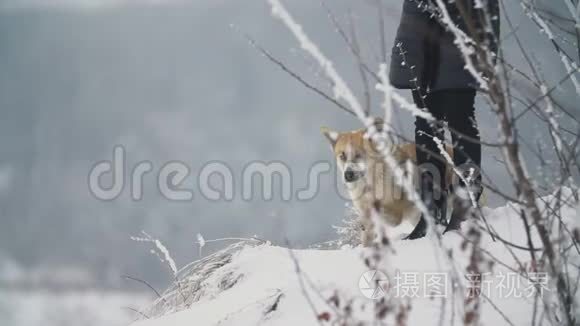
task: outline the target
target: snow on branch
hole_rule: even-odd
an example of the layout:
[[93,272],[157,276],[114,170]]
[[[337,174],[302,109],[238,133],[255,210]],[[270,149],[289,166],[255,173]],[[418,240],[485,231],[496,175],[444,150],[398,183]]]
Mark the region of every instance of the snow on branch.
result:
[[139,242],[148,242],[153,244],[157,250],[151,248],[151,253],[155,254],[161,261],[166,263],[172,272],[173,276],[176,276],[178,270],[175,262],[166,246],[159,240],[154,238],[150,235],[144,231],[142,231],[143,237],[136,237],[134,236],[130,237],[131,240]]
[[314,58],[321,67],[326,75],[333,82],[333,91],[335,98],[344,100],[351,108],[357,116],[361,120],[371,124],[371,120],[367,119],[362,107],[346,83],[335,69],[332,62],[325,56],[314,42],[313,43],[303,30],[301,25],[296,22],[279,0],[269,0],[272,10],[272,15],[281,20],[294,36],[297,40],[302,48]]
[[384,110],[385,118],[385,124],[390,125],[392,113],[392,101],[395,101],[403,109],[407,110],[414,116],[422,118],[429,121],[435,120],[433,116],[428,112],[419,108],[414,104],[408,101],[401,95],[394,91],[393,87],[388,80],[386,73],[386,64],[382,63],[379,68],[379,75],[380,83],[376,85],[376,89],[384,93],[384,100],[382,105]]
[[480,88],[487,90],[489,89],[488,84],[476,67],[472,57],[475,52],[473,46],[476,43],[458,27],[452,20],[443,1],[444,0],[436,0],[438,6],[441,14],[440,18],[442,23],[450,30],[455,37],[455,43],[460,51],[466,63],[465,69],[469,71],[479,84]]
[[433,136],[432,139],[436,144],[441,155],[447,162],[457,176],[458,176],[465,186],[470,200],[473,208],[477,208],[477,202],[476,197],[473,191],[474,190],[469,188],[470,182],[464,175],[457,167],[453,162],[453,160],[449,154],[445,149],[444,145],[441,139]]
[[567,56],[562,50],[556,42],[554,35],[552,31],[545,21],[534,11],[524,5],[524,9],[530,18],[540,27],[541,31],[545,33],[548,39],[551,41],[559,55],[562,62],[575,88],[576,93],[580,95],[580,84],[577,79],[575,75],[579,70],[579,68],[575,62],[570,62]]

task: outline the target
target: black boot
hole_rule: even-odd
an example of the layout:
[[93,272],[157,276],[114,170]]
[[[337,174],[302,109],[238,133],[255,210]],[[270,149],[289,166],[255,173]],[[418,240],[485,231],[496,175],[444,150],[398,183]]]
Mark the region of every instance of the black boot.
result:
[[468,219],[471,212],[471,204],[469,200],[460,199],[456,197],[453,200],[451,217],[448,224],[443,233],[444,234],[449,231],[456,230],[460,230],[462,222]]
[[[447,226],[443,233],[453,230],[459,230],[462,222],[470,218],[474,217],[479,207],[479,200],[483,191],[482,187],[479,180],[477,180],[468,188],[462,185],[459,190],[455,194],[453,199],[451,216]],[[469,190],[473,195],[473,199],[468,192]]]
[[422,238],[426,235],[427,227],[426,221],[425,220],[423,216],[421,216],[419,221],[418,223],[413,230],[408,236],[403,239],[408,240],[412,240]]
[[[445,191],[438,190],[439,197],[435,196],[435,190],[431,176],[424,172],[420,177],[420,188],[421,198],[426,207],[433,222],[437,225],[446,225],[447,223],[446,219],[447,211],[447,197]],[[405,239],[411,240],[421,238],[426,235],[427,229],[426,216],[422,213],[418,223],[410,234]]]

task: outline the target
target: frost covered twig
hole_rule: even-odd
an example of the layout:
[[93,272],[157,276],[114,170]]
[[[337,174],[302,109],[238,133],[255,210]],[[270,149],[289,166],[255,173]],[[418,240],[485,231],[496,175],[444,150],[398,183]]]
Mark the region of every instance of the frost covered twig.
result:
[[364,112],[368,115],[371,109],[371,98],[368,77],[367,79],[367,74],[376,79],[378,78],[374,72],[367,66],[362,57],[361,51],[352,17],[353,16],[349,14],[350,39],[336,17],[324,0],[321,0],[321,4],[334,27],[356,60],[364,91],[365,101]]
[[144,231],[142,231],[143,237],[138,237],[134,236],[130,237],[131,240],[139,242],[148,242],[154,245],[155,249],[151,249],[151,253],[155,254],[161,261],[161,262],[165,262],[171,271],[174,277],[177,275],[177,268],[176,264],[174,260],[171,256],[166,246],[158,239],[154,238]]
[[184,302],[187,300],[185,295],[182,289],[180,280],[178,277],[178,271],[177,266],[169,251],[165,245],[158,239],[153,238],[153,237],[144,231],[142,231],[143,237],[131,237],[131,240],[139,242],[148,242],[154,245],[155,249],[151,249],[151,253],[156,255],[160,260],[162,262],[166,263],[171,271],[179,292]]
[[126,306],[122,308],[124,308],[129,310],[135,313],[136,313],[142,317],[146,319],[150,319],[150,317],[146,314],[142,312],[138,309],[128,306]]
[[345,82],[335,69],[332,62],[326,58],[315,43],[310,40],[303,31],[301,26],[297,23],[284,7],[279,0],[269,0],[272,10],[273,16],[279,19],[287,26],[299,43],[303,50],[307,52],[314,58],[324,71],[324,72],[334,84],[333,87],[333,91],[334,97],[338,100],[344,100],[359,119],[364,120],[366,117],[360,104]]
[[472,56],[475,51],[473,47],[475,42],[457,26],[452,20],[443,1],[444,0],[435,0],[438,6],[441,14],[441,22],[452,32],[455,37],[455,43],[461,52],[466,64],[465,69],[470,72],[483,90],[488,90],[488,84],[481,73],[477,68]]
[[277,59],[255,41],[253,38],[246,34],[244,34],[244,38],[247,40],[250,45],[259,51],[262,55],[275,64],[285,72],[304,86],[308,89],[323,97],[325,99],[329,101],[338,107],[342,110],[350,114],[354,114],[354,112],[346,106],[327,94],[323,91],[318,88],[305,80],[292,70],[285,65],[284,63]]
[[238,278],[231,279],[231,274],[221,275],[215,272],[230,262],[234,254],[245,248],[257,246],[265,242],[249,239],[230,245],[225,248],[186,265],[177,271],[176,276],[181,281],[173,283],[171,287],[161,294],[146,311],[147,315],[154,318],[189,308],[192,304],[198,301],[207,291],[212,291],[211,284],[207,284],[207,279],[211,277],[218,277],[216,282],[220,284],[227,284],[231,285],[237,282]]
[[147,287],[152,291],[154,292],[156,296],[166,304],[167,304],[167,302],[155,288],[148,282],[144,280],[127,275],[123,275],[123,279],[124,278],[138,282],[143,284]]
[[473,191],[469,186],[471,183],[459,169],[454,164],[452,159],[445,149],[442,140],[436,137],[431,137],[436,144],[441,154],[445,159],[456,175],[458,176],[465,186],[470,200],[473,208],[477,207],[477,202],[476,197]]
[[293,263],[295,272],[298,278],[299,283],[301,291],[303,296],[307,301],[309,307],[316,318],[317,324],[322,325],[320,318],[318,318],[319,312],[314,304],[313,300],[308,292],[307,287],[305,283],[305,275],[303,275],[299,262],[293,251],[290,247],[289,243],[287,242],[288,251]]

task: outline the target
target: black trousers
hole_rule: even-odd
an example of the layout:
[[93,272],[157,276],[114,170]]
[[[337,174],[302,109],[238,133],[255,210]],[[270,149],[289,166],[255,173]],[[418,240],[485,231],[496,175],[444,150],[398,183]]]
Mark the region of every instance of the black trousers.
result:
[[425,191],[424,187],[436,189],[427,189],[434,192],[447,189],[444,176],[445,162],[442,158],[438,146],[432,137],[438,137],[443,143],[444,139],[444,121],[446,122],[451,134],[454,149],[453,162],[456,167],[473,167],[477,169],[475,177],[477,183],[480,179],[479,169],[481,165],[481,149],[480,136],[476,121],[474,104],[476,91],[471,89],[463,89],[459,90],[444,90],[432,92],[422,97],[414,90],[413,95],[414,102],[417,106],[429,112],[438,121],[433,123],[417,116],[415,123],[415,141],[417,145],[417,162],[419,167],[427,165],[436,168],[440,177],[439,184],[427,181],[427,187],[421,178],[421,194]]

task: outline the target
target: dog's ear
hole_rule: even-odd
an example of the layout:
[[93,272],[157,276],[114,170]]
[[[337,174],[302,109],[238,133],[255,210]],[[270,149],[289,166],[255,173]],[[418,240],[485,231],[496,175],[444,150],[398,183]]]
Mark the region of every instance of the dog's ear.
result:
[[332,147],[335,145],[339,135],[339,133],[330,129],[327,127],[324,126],[320,128],[322,133],[329,141]]

